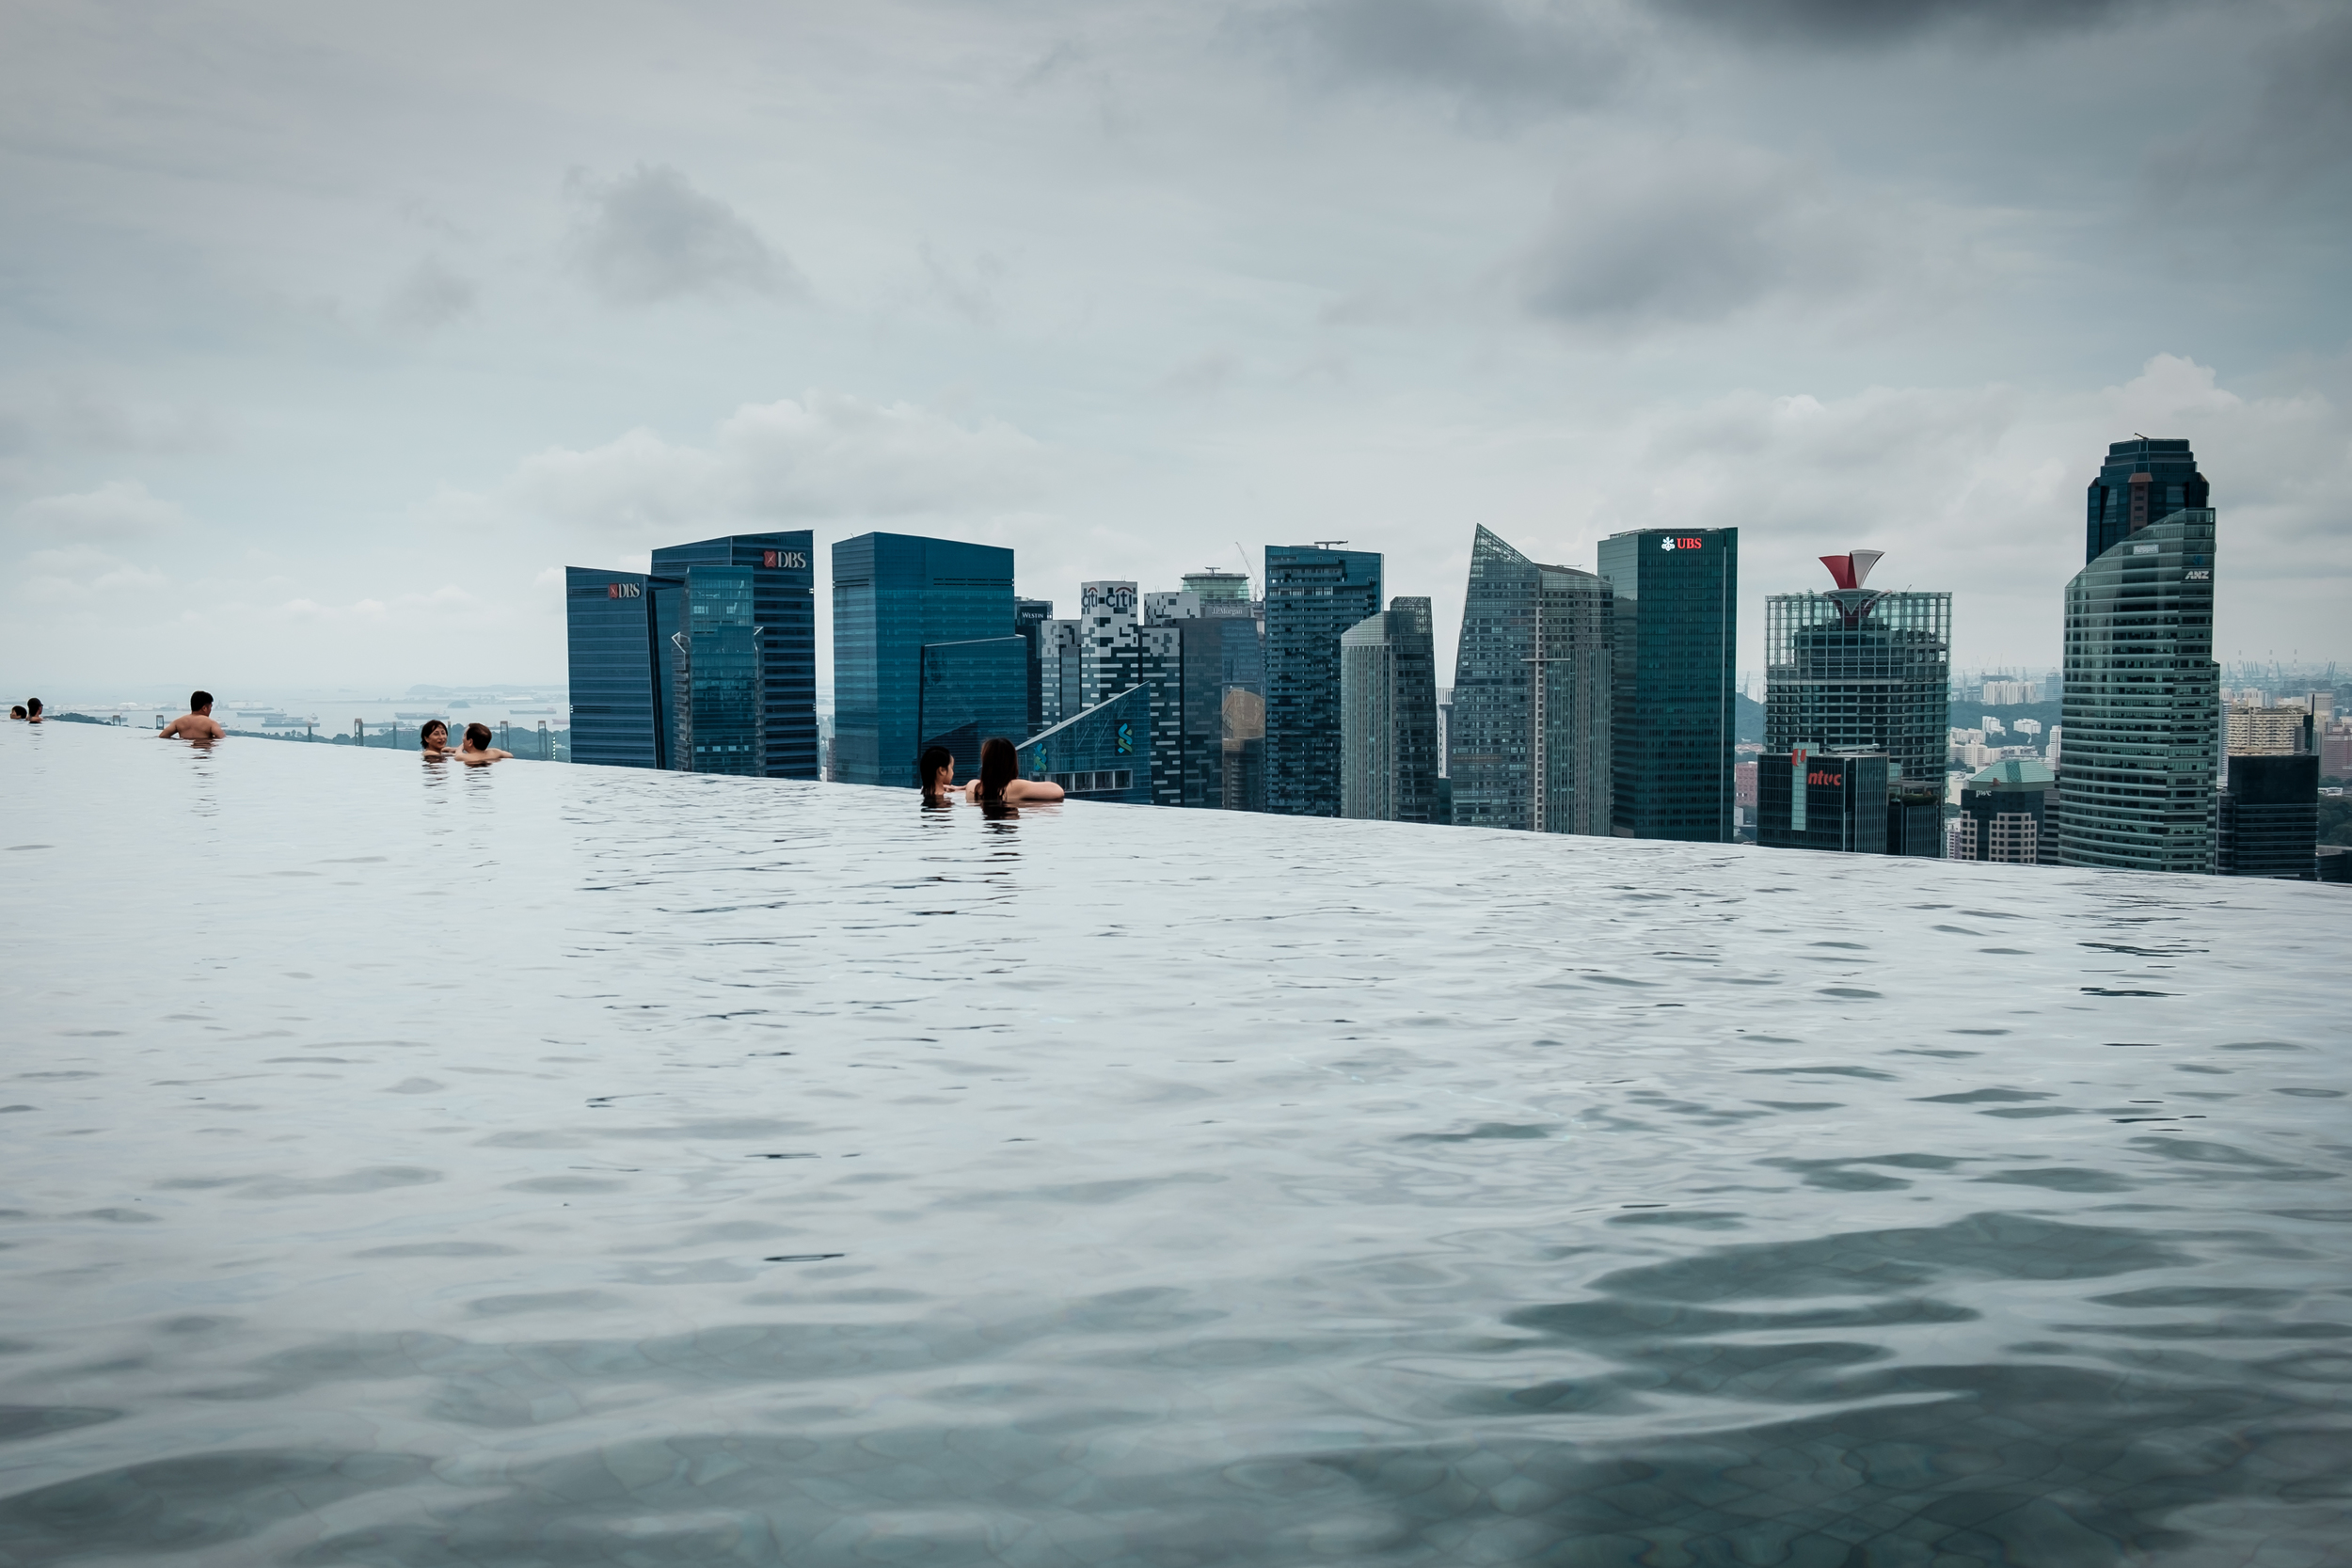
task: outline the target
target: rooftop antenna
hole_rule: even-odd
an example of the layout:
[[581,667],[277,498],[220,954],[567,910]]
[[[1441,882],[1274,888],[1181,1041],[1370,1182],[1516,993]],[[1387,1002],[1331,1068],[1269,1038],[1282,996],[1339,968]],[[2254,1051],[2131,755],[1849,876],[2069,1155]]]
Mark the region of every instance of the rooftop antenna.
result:
[[1234,541],[1237,556],[1242,563],[1242,574],[1246,580],[1250,578],[1248,557],[1238,541]]
[[1330,549],[1345,545],[1348,541],[1343,539],[1339,540],[1318,540],[1313,542],[1313,547],[1321,549]]

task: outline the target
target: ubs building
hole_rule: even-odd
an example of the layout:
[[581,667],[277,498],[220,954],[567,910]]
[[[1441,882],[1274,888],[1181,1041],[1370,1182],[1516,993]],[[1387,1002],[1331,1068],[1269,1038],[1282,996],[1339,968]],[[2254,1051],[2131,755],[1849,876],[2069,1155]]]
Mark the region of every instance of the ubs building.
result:
[[1733,750],[1735,742],[1737,528],[1686,531],[1646,530],[1613,535],[1600,543],[1597,565],[1613,594],[1611,832],[1616,836],[1712,842],[1734,841]]
[[566,568],[566,616],[572,710],[572,758],[576,763],[808,779],[818,777],[811,532],[797,531],[715,538],[655,550],[647,574]]

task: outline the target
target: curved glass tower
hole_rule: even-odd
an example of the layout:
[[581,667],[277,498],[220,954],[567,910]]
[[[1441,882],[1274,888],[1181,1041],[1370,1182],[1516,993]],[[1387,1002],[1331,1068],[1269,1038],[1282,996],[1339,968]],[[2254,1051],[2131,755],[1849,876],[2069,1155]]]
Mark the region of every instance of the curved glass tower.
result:
[[2217,666],[2211,657],[2216,521],[2210,509],[2184,508],[2124,533],[2079,572],[2067,587],[2062,715],[2064,740],[2057,794],[2059,861],[2066,865],[2210,874],[2216,865],[2216,788],[2220,730]]
[[1474,536],[1456,663],[1448,747],[1455,824],[1607,836],[1611,831],[1613,596],[1607,580],[1592,573],[1534,562],[1482,526]]

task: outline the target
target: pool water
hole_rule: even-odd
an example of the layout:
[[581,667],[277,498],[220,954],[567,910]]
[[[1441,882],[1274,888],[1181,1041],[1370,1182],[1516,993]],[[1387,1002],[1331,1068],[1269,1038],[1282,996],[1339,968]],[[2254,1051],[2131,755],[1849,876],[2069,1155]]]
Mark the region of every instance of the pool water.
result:
[[2352,900],[2336,887],[2087,873],[1074,804],[994,820],[901,792],[515,763],[467,772],[399,755],[230,741],[205,752],[129,731],[0,730],[8,1025],[0,1078],[0,1564],[1300,1564],[2280,1565],[2352,1561],[2352,1083],[2342,987]]

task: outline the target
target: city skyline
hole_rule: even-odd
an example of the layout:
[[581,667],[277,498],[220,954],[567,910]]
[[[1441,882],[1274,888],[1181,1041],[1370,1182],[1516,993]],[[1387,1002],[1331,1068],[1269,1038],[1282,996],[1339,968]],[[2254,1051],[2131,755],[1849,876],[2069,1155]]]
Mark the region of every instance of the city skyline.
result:
[[[1740,527],[1753,590],[1801,587],[1821,538],[1891,552],[1906,580],[1963,595],[1957,663],[2057,662],[2060,630],[2042,591],[2079,537],[2083,455],[2135,431],[2194,442],[2236,529],[2217,657],[2331,657],[2351,412],[2337,74],[2352,17],[2298,4],[1911,8],[1846,38],[1808,8],[1269,0],[1208,14],[1182,8],[705,12],[692,26],[643,12],[664,42],[653,66],[628,14],[477,36],[464,69],[365,18],[182,8],[135,33],[40,0],[11,9],[0,99],[0,661],[25,682],[279,682],[295,650],[306,679],[369,688],[559,673],[563,564],[645,570],[644,540],[810,529],[819,550],[868,531],[920,532],[1021,550],[1029,595],[1073,603],[1079,581],[1234,567],[1284,541],[1337,537],[1385,556],[1388,592],[1433,596],[1444,675],[1472,522],[1543,561],[1588,561],[1600,537],[1643,527]],[[1760,669],[1760,623],[1747,617],[1739,667]]]

